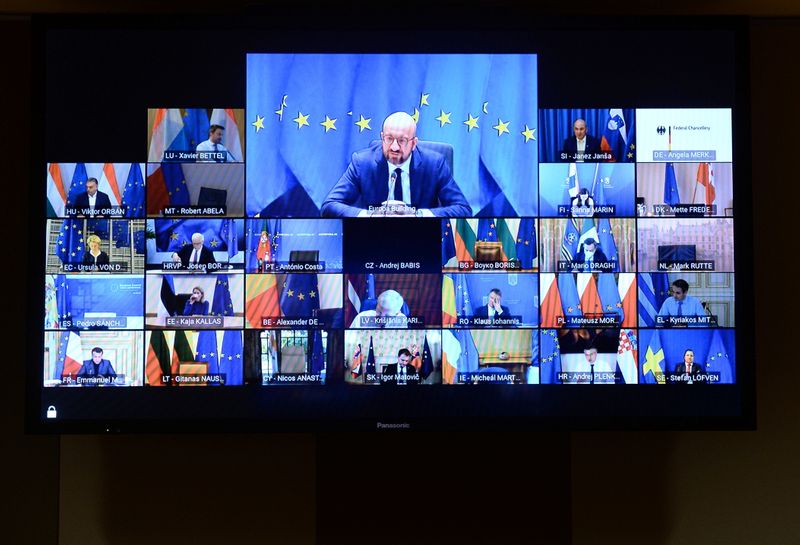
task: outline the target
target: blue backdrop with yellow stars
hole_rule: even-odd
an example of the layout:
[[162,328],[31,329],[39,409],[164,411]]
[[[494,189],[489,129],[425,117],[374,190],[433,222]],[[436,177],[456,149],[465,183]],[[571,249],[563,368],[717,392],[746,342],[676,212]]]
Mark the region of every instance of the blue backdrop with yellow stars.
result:
[[450,143],[454,148],[453,176],[477,216],[538,216],[537,55],[501,54],[250,54],[247,58],[247,215],[315,217],[327,194],[346,169],[353,152],[368,147],[380,134],[383,118],[396,111],[406,111],[418,120],[417,136],[422,140]]

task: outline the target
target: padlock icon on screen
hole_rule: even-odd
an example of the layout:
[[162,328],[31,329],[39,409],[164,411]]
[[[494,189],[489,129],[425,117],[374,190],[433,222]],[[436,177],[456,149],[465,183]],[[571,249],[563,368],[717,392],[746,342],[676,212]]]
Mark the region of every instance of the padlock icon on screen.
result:
[[57,417],[57,412],[55,406],[50,405],[47,409],[46,415],[48,419],[53,419]]

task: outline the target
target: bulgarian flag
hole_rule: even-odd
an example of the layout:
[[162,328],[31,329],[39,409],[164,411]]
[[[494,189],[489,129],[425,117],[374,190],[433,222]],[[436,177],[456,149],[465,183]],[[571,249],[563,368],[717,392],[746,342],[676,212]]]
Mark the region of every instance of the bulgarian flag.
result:
[[459,262],[470,263],[474,262],[474,250],[476,239],[476,234],[472,227],[467,219],[457,219],[456,224],[455,239],[456,255]]
[[516,251],[516,238],[512,233],[506,219],[501,218],[496,220],[496,231],[498,239],[501,243],[504,256],[504,261],[509,261],[516,260],[517,256]]

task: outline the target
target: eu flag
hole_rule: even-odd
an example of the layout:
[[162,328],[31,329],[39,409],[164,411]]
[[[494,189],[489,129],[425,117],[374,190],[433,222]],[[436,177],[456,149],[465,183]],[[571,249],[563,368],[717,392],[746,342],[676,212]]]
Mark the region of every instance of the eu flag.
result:
[[309,334],[310,345],[308,355],[307,369],[310,374],[319,375],[324,368],[323,345],[322,335],[320,330],[317,329]]
[[420,375],[423,380],[427,379],[434,370],[433,362],[429,346],[426,335],[424,339],[423,347],[422,364],[420,370]]
[[283,316],[294,318],[311,318],[315,316],[320,307],[319,300],[319,291],[317,278],[316,274],[292,273],[287,274],[280,300],[280,306]]
[[457,369],[458,373],[471,373],[479,371],[480,367],[479,360],[479,356],[471,331],[462,329],[454,331],[454,335],[459,342],[461,349],[460,356],[457,363]]
[[81,263],[85,252],[85,248],[83,228],[83,220],[73,219],[65,219],[60,229],[56,244],[56,251],[57,255],[63,264],[74,263]]
[[208,113],[206,109],[194,108],[186,108],[183,117],[184,126],[183,131],[189,147],[185,151],[194,151],[198,144],[208,139],[208,133],[210,125]]
[[195,361],[202,361],[208,363],[208,375],[216,375],[220,374],[219,367],[219,356],[217,348],[217,332],[212,330],[202,330],[199,332],[195,357]]
[[495,219],[481,218],[478,222],[477,240],[480,241],[491,242],[495,242],[498,240]]
[[560,346],[557,334],[557,330],[551,329],[543,329],[541,332],[541,342],[540,351],[541,355],[540,362],[540,384],[553,384],[560,383],[558,375],[561,371]]
[[222,347],[219,356],[219,372],[225,376],[225,385],[243,385],[243,355],[242,330],[228,330],[224,332]]
[[491,54],[251,54],[247,56],[247,110],[255,116],[248,122],[254,126],[247,139],[247,215],[318,215],[323,200],[348,166],[352,152],[366,148],[379,137],[383,120],[393,112],[407,112],[417,119],[417,137],[424,141],[442,142],[453,146],[453,176],[475,214],[488,217],[536,216],[538,179],[537,118],[537,60],[535,55]]
[[598,241],[609,262],[614,262],[614,267],[605,271],[607,272],[619,272],[619,261],[617,249],[609,218],[599,218],[597,227]]
[[209,247],[214,252],[227,250],[229,258],[238,253],[237,244],[237,238],[235,220],[227,219],[223,220],[193,219],[157,219],[155,223],[156,245],[157,251],[166,252],[177,252],[184,246],[192,244],[192,237],[196,232],[204,236],[204,245]]
[[719,330],[714,330],[712,340],[709,349],[705,372],[710,373],[719,373],[719,383],[730,384],[735,382],[735,374],[729,354],[723,341],[722,336]]
[[371,375],[376,375],[376,363],[373,345],[373,340],[371,335],[370,337],[370,342],[367,360],[366,367],[366,374]]
[[529,218],[522,218],[519,224],[516,242],[516,254],[522,269],[533,269],[533,263],[537,256],[536,220]]
[[563,309],[564,315],[567,320],[571,317],[579,317],[583,315],[581,308],[580,301],[575,280],[575,278],[572,273],[562,273],[557,275],[557,281]]
[[680,203],[680,198],[678,190],[676,177],[673,163],[665,163],[665,170],[664,195],[664,203],[669,205],[674,206]]
[[131,163],[126,184],[123,191],[122,203],[125,207],[125,218],[141,217],[144,215],[145,189],[145,185],[140,163]]
[[449,260],[456,256],[455,240],[453,234],[451,224],[449,220],[442,220],[442,238],[441,242],[442,260],[442,267],[445,267]]
[[181,164],[177,163],[161,163],[161,171],[168,196],[168,201],[171,206],[191,205],[189,194]]
[[216,276],[216,286],[215,286],[212,306],[211,315],[216,316],[234,316],[234,310],[229,285],[228,274],[221,274]]
[[77,197],[82,193],[86,191],[85,185],[88,178],[85,163],[76,163],[67,199],[66,207],[74,207]]

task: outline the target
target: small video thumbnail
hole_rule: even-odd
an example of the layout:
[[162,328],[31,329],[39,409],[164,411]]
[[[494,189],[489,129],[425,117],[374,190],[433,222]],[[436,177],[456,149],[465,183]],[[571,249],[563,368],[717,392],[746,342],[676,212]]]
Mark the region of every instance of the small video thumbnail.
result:
[[684,217],[733,216],[732,163],[669,163],[637,163],[637,215],[641,217],[656,217],[667,216]]
[[148,113],[148,162],[193,163],[244,163],[244,125],[245,115],[243,109],[218,108],[149,108]]
[[635,215],[635,165],[631,163],[570,163],[568,164],[540,164],[540,200],[541,216],[548,217],[631,217]]
[[638,223],[638,258],[640,271],[665,272],[681,271],[690,272],[734,272],[734,250],[733,218],[639,218]]
[[143,331],[46,331],[44,343],[44,369],[43,383],[44,387],[100,387],[123,386],[143,386]]
[[636,228],[634,219],[606,218],[587,218],[579,219],[540,219],[541,272],[596,272],[601,273],[632,272],[636,271]]
[[242,331],[232,330],[225,331],[213,330],[159,330],[145,331],[146,356],[145,373],[146,386],[156,387],[199,386],[237,386],[243,384],[243,368],[245,356],[243,345]]
[[213,164],[201,163],[147,163],[147,217],[236,217],[244,215],[244,165],[240,163]]
[[541,273],[540,283],[542,327],[553,328],[604,328],[636,327],[637,323],[636,273]]
[[525,273],[449,273],[442,276],[442,326],[452,328],[494,328],[537,327],[539,322],[538,275]]
[[245,312],[248,328],[287,329],[327,329],[344,328],[342,274],[328,274],[282,273],[280,274],[249,274],[246,279]]
[[145,198],[144,163],[47,163],[47,208],[46,213],[48,218],[84,217],[89,218],[142,218],[145,214]]
[[491,271],[536,271],[538,267],[536,220],[532,218],[482,218],[478,219],[451,219],[442,221],[442,268],[444,272]]
[[[320,385],[326,383],[332,368],[342,349],[342,332],[316,329],[296,329],[284,331],[262,331],[248,330],[244,332],[246,347],[247,345],[244,373],[245,385]],[[338,372],[341,376],[341,366]]]
[[342,221],[334,219],[248,219],[246,233],[246,272],[251,273],[277,273],[281,272],[294,273],[342,273]]
[[639,343],[637,330],[628,328],[614,329],[541,329],[541,353],[539,375],[541,384],[638,384],[638,363]]
[[728,108],[691,108],[657,109],[640,108],[635,111],[639,132],[637,145],[638,162],[715,162],[730,163],[732,159],[732,110]]
[[442,330],[383,330],[345,330],[344,335],[345,383],[352,384],[413,385],[430,384],[440,384],[442,380]]
[[[248,118],[247,203],[249,217],[368,217],[384,216],[447,217],[525,217],[538,215],[537,78],[537,56],[532,54],[339,54],[325,53],[303,53],[247,54],[247,105]],[[331,74],[336,74],[335,85],[327,85],[323,92],[309,81],[332,81]]]
[[346,274],[344,326],[355,329],[369,329],[392,328],[396,329],[436,327],[442,325],[442,279],[440,274]]
[[148,329],[162,328],[215,329],[243,328],[243,307],[244,283],[243,274],[210,274],[176,273],[174,274],[152,274],[147,276],[146,305],[145,321]]
[[700,273],[679,272],[675,273],[642,273],[638,275],[639,327],[674,328],[686,327],[696,328],[734,327],[735,303],[734,273]]
[[145,245],[145,220],[132,220],[89,218],[81,219],[47,219],[46,230],[46,270],[46,274],[73,273],[127,273],[140,274],[144,273]]
[[208,273],[244,271],[244,221],[229,219],[147,219],[148,240],[147,245],[147,271]]
[[538,331],[531,329],[504,329],[482,330],[456,329],[458,330],[442,330],[442,364],[444,384],[534,384],[538,382],[538,364],[539,344]]
[[46,274],[45,279],[45,314],[44,329],[95,330],[110,330],[143,329],[143,308],[144,280],[141,275],[90,275]]
[[731,329],[671,329],[640,329],[641,350],[639,352],[640,376],[640,384],[731,384],[736,382],[735,331]]
[[627,162],[632,163],[636,161],[635,113],[633,108],[605,108],[601,109],[541,109],[539,113],[541,132],[539,139],[540,163],[577,162]]

